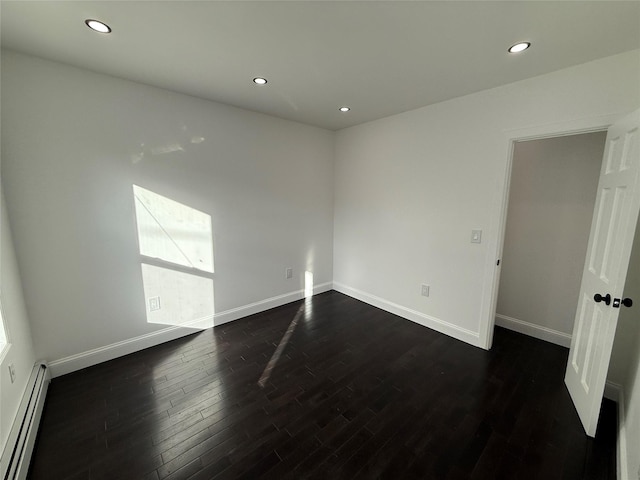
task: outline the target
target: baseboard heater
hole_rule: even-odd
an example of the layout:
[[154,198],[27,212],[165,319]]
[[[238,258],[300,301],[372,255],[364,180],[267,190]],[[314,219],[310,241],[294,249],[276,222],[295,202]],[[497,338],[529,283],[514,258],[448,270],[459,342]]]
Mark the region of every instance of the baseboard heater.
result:
[[26,479],[42,413],[50,380],[50,374],[45,364],[39,363],[34,366],[4,450],[0,459],[0,472],[2,480],[9,480]]

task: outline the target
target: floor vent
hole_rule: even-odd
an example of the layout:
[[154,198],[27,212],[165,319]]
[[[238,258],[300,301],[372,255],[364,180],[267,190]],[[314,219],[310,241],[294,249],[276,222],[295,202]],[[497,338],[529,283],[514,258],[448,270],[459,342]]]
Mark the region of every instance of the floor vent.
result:
[[39,424],[45,401],[47,388],[51,379],[46,364],[35,364],[16,417],[8,438],[7,443],[0,459],[0,471],[2,480],[9,480],[26,479],[28,473],[30,461],[38,431]]

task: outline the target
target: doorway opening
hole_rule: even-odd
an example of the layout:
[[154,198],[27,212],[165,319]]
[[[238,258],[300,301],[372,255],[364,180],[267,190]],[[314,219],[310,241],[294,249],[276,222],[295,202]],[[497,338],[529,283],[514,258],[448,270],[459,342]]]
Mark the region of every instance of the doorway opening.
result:
[[591,225],[606,138],[606,130],[562,136],[514,142],[501,267],[495,321],[497,325],[566,347],[570,346],[582,274]]
[[[601,166],[583,270],[565,377],[565,383],[587,435],[594,437],[605,387],[621,304],[628,308],[622,298],[635,234],[637,217],[640,210],[640,154],[640,111],[635,111],[623,116],[594,118],[567,124],[563,126],[552,125],[520,131],[507,132],[509,144],[507,167],[503,181],[504,188],[501,193],[502,202],[499,239],[504,240],[507,220],[507,210],[514,146],[521,141],[600,131],[608,128]],[[491,311],[493,317],[496,312],[500,271],[496,268],[493,283]],[[502,243],[495,248],[499,259],[502,252]],[[487,345],[490,349],[492,333],[489,329]],[[495,325],[492,317],[489,328]]]

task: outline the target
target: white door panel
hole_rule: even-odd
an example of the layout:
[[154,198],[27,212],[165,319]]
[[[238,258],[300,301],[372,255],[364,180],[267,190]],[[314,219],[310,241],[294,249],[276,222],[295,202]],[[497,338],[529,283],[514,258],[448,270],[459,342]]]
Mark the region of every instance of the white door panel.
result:
[[640,111],[637,111],[613,125],[608,131],[596,202],[582,280],[565,381],[587,434],[591,436],[595,434],[617,322],[620,305],[640,203]]

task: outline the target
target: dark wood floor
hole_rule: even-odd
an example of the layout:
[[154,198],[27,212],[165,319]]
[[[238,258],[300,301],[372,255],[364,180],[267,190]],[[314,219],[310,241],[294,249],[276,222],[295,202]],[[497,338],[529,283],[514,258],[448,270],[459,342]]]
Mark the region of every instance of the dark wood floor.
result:
[[304,302],[293,303],[52,380],[31,468],[31,479],[290,479],[388,478],[393,479],[615,479],[615,404],[605,403],[596,440],[586,438],[562,381],[568,350],[499,328],[491,352],[464,344],[333,291],[311,298],[263,387],[257,385],[276,349]]

